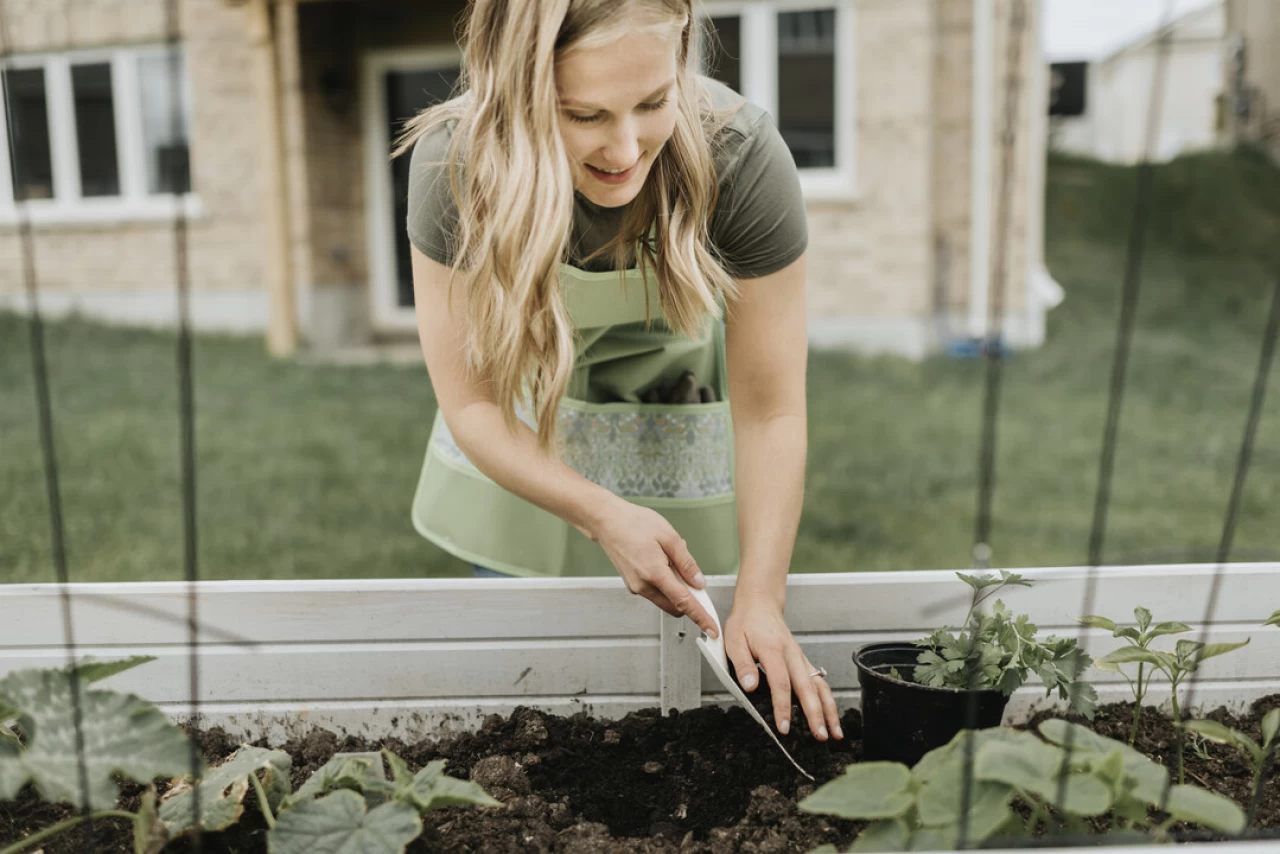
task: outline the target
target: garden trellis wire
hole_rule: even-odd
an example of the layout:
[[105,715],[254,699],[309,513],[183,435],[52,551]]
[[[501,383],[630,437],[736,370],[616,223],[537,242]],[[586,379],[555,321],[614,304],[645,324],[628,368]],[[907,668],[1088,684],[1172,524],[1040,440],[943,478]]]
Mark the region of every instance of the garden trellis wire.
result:
[[[39,285],[32,234],[25,203],[15,192],[20,248],[27,294],[29,299],[32,358],[42,448],[50,510],[52,546],[61,602],[69,669],[68,681],[72,695],[78,780],[86,832],[91,846],[96,843],[95,827],[90,813],[89,780],[86,762],[79,680],[73,676],[77,657],[70,596],[62,510],[47,363],[39,302]],[[180,454],[182,465],[182,493],[185,578],[188,584],[187,611],[191,716],[189,727],[199,733],[199,651],[197,538],[195,436],[190,324],[190,285],[187,231],[182,187],[177,184],[173,187],[174,257],[178,326],[176,360],[180,410]],[[179,0],[164,0],[167,71],[165,79],[172,139],[182,138],[184,130],[180,52],[181,40],[181,10]],[[21,174],[14,118],[8,91],[9,60],[13,52],[5,0],[0,0],[0,99],[4,106],[13,174]],[[193,815],[193,849],[198,854],[202,847],[200,798],[191,798]],[[195,786],[201,780],[201,756],[198,737],[190,739],[190,764]]]
[[[996,246],[987,334],[982,350],[986,366],[979,465],[980,478],[973,559],[980,566],[990,565],[998,419],[1005,348],[1003,327],[1019,110],[1023,94],[1023,47],[1029,17],[1026,0],[1010,0],[1004,129],[1001,139],[1001,167],[995,223]],[[1169,0],[1157,41],[1157,59],[1147,123],[1147,154],[1141,163],[1128,244],[1092,526],[1088,546],[1088,575],[1083,613],[1091,612],[1097,571],[1102,567],[1108,510],[1129,355],[1140,288],[1144,243],[1150,220],[1154,175],[1151,159],[1166,82],[1173,3]],[[187,641],[192,729],[199,729],[199,638],[198,585],[194,388],[191,340],[190,276],[186,221],[181,188],[175,188],[173,230],[178,327],[176,360],[180,413],[179,450],[182,464],[183,562],[187,591]],[[30,337],[41,445],[48,495],[54,569],[60,593],[67,662],[77,662],[52,406],[32,233],[24,199],[15,199],[24,282],[30,303]],[[1223,567],[1228,562],[1280,324],[1280,278],[1272,298],[1229,502],[1216,556],[1218,565],[1205,607],[1204,632],[1215,612]],[[180,44],[181,39],[180,0],[165,0],[170,116],[177,137],[182,124]],[[0,100],[9,116],[8,72],[12,46],[6,26],[6,0],[0,0],[0,89]],[[79,695],[73,678],[77,756],[82,790],[87,788]],[[972,742],[967,742],[961,804],[968,803],[973,785]],[[7,120],[13,170],[18,170],[14,120]],[[234,643],[252,646],[253,642],[220,630],[217,635]],[[191,740],[194,775],[199,776],[198,740]],[[1188,682],[1188,698],[1193,696],[1202,673],[1195,671]],[[964,848],[968,810],[962,805],[960,839]],[[1045,842],[1057,846],[1080,839],[1058,835]],[[199,813],[194,820],[196,851],[201,846]],[[1187,842],[1204,837],[1200,834],[1185,834]],[[110,607],[130,607],[111,599]],[[1059,807],[1063,802],[1065,784],[1059,791]],[[93,840],[93,823],[84,825]],[[199,810],[199,798],[192,798],[193,809]],[[1022,840],[1022,848],[1039,844]],[[81,798],[87,814],[88,797]]]

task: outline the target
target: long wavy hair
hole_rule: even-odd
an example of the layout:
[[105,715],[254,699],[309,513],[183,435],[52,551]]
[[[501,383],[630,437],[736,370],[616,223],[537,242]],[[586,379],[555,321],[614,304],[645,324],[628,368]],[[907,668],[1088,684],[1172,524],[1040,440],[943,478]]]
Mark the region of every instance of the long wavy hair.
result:
[[647,284],[653,271],[664,316],[671,329],[689,335],[704,334],[707,324],[721,316],[720,300],[736,297],[736,287],[707,241],[718,189],[712,144],[727,114],[713,108],[693,66],[699,31],[692,0],[471,0],[462,36],[465,49],[458,89],[452,99],[425,109],[405,124],[392,153],[393,159],[412,149],[418,138],[450,122],[454,129],[445,161],[460,220],[450,290],[461,274],[466,291],[465,352],[467,368],[490,383],[509,429],[517,428],[517,408],[527,401],[536,422],[539,448],[555,454],[556,414],[575,367],[575,333],[559,285],[559,264],[568,260],[573,219],[574,190],[570,163],[559,132],[555,62],[571,51],[595,48],[642,30],[678,31],[677,116],[672,136],[655,159],[639,195],[627,208],[619,234],[599,252],[613,251],[619,271],[634,259]]

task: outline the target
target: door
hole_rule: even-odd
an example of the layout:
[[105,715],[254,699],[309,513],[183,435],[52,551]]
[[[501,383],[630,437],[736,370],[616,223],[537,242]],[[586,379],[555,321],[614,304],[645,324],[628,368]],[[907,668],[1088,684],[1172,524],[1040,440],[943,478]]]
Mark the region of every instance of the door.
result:
[[434,52],[373,54],[366,58],[365,80],[366,130],[370,154],[367,166],[369,190],[369,242],[371,314],[375,327],[383,331],[415,329],[410,248],[406,228],[410,152],[388,162],[389,151],[405,122],[426,107],[451,97],[460,72],[457,51]]

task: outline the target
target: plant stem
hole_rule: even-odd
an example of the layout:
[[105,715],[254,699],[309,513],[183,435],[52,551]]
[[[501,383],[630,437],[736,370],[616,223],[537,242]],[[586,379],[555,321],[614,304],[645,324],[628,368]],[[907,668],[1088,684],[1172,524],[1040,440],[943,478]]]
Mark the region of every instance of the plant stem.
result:
[[0,850],[0,854],[15,854],[28,848],[45,839],[86,820],[112,817],[123,818],[133,821],[136,817],[135,813],[119,810],[104,810],[93,813],[88,816],[77,815],[37,832]]
[[1037,797],[1020,788],[1015,790],[1020,799],[1024,801],[1033,810],[1027,820],[1027,829],[1028,835],[1034,835],[1041,825],[1048,831],[1052,825],[1052,816],[1043,802]]
[[263,814],[269,829],[274,829],[276,821],[268,801],[266,793],[257,775],[256,771],[251,771],[249,777],[255,790],[259,807]]
[[1267,747],[1261,760],[1257,763],[1253,777],[1253,784],[1250,803],[1247,813],[1247,826],[1253,826],[1261,800],[1262,792],[1266,784],[1264,773],[1271,759],[1274,748],[1274,743]]
[[971,602],[971,606],[963,624],[967,626],[975,610],[988,599],[997,593],[1006,586],[1006,582],[1002,581],[1000,583],[988,588],[984,591],[975,590]]
[[1135,745],[1144,694],[1142,683],[1144,672],[1144,662],[1139,662],[1137,678],[1137,686],[1135,690],[1135,696],[1136,700],[1133,720],[1131,730],[1129,737],[1129,744],[1131,747]]
[[1178,701],[1177,691],[1179,682],[1174,680],[1172,691],[1172,708],[1177,742],[1176,746],[1179,784],[1185,784],[1183,754],[1183,731],[1180,726],[1181,716]]

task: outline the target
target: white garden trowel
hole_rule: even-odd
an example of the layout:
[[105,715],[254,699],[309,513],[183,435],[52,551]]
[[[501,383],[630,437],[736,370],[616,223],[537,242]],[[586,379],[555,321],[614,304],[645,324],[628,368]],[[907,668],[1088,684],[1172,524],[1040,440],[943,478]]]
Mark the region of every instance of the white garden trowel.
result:
[[782,744],[768,724],[741,689],[729,671],[729,664],[724,647],[722,627],[715,608],[706,590],[701,590],[691,587],[690,589],[695,598],[706,610],[716,625],[717,637],[713,640],[704,633],[695,640],[702,654],[723,686],[727,689],[759,724],[798,771],[811,780],[816,779],[799,765]]

